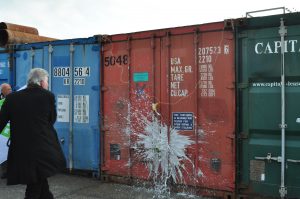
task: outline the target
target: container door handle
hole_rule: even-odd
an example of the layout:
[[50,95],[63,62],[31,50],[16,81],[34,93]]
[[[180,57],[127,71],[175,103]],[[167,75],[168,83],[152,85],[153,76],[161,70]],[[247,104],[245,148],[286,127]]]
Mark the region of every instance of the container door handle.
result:
[[288,162],[299,163],[300,163],[300,160],[288,159],[287,160]]
[[268,160],[266,161],[271,162],[273,160],[274,161],[281,162],[281,156],[276,157],[272,157],[271,153],[268,153],[266,157],[255,157],[255,159],[260,160]]

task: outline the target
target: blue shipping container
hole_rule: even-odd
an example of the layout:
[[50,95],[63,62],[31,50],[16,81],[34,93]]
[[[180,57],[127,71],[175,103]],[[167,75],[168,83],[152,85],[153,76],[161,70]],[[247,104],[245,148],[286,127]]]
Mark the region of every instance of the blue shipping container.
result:
[[17,45],[15,53],[16,60],[15,61],[16,76],[15,87],[19,88],[26,85],[27,75],[30,69],[39,67],[46,69],[49,73],[49,89],[56,95],[57,113],[57,120],[55,126],[66,158],[68,163],[67,166],[70,169],[90,170],[99,175],[100,163],[100,109],[100,45],[95,37],[83,39],[74,39],[49,42],[27,44]]
[[7,83],[12,84],[11,80],[10,65],[10,55],[8,51],[8,49],[4,48],[0,48],[0,86],[3,83]]

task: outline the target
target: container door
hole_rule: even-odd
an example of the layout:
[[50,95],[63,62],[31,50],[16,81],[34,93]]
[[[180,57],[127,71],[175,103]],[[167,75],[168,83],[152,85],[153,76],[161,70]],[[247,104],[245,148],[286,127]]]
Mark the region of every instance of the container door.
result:
[[[134,40],[116,41],[110,43],[104,44],[103,52],[104,66],[104,85],[103,89],[104,95],[104,106],[103,110],[105,127],[103,130],[104,152],[104,163],[102,169],[106,174],[115,175],[126,177],[147,178],[148,173],[144,163],[136,152],[136,147],[139,147],[136,142],[138,133],[143,132],[144,124],[142,118],[144,117],[149,119],[149,113],[152,112],[152,104],[157,100],[154,96],[159,94],[159,89],[155,89],[156,84],[155,79],[159,82],[160,62],[160,53],[159,55],[160,40],[157,39],[151,38]],[[158,76],[153,75],[157,72]]]
[[[277,197],[280,196],[279,191],[281,184],[281,127],[280,129],[282,111],[281,106],[281,51],[280,36],[278,32],[280,23],[280,18],[278,17],[278,26],[271,28],[264,28],[255,30],[247,30],[240,32],[239,45],[239,85],[239,111],[240,125],[239,136],[241,141],[240,156],[240,165],[241,179],[240,186],[241,190],[245,192]],[[300,87],[300,71],[299,67],[300,53],[299,54],[300,29],[299,25],[287,26],[287,35],[284,40],[286,49],[284,54],[285,74],[285,104],[286,108],[285,117],[287,127],[285,130],[285,151],[286,163],[284,167],[285,179],[285,188],[287,188],[287,197],[291,198],[300,196],[300,180],[297,174],[300,168],[300,118],[300,111],[299,107],[300,95],[299,91]]]
[[[186,153],[193,164],[189,162],[185,162],[184,180],[188,185],[203,187],[213,190],[226,191],[230,192],[234,191],[235,184],[235,142],[234,138],[235,128],[235,93],[234,84],[235,80],[234,67],[234,48],[233,33],[229,31],[201,32],[197,33],[196,31],[188,34],[182,34],[167,36],[163,39],[161,58],[162,62],[162,85],[161,90],[170,92],[163,92],[162,97],[162,114],[167,120],[167,124],[178,130],[181,135],[189,136],[195,143],[186,149]],[[170,139],[172,143],[172,135]]]
[[[26,85],[27,83],[27,76],[29,72],[32,68],[43,68],[44,66],[44,52],[42,48],[37,48],[39,49],[20,50],[16,50],[15,71],[16,69],[15,74],[16,75],[15,80],[16,81],[14,87],[15,85],[16,90]],[[22,45],[19,47],[23,48],[27,45]]]
[[[127,164],[129,160],[129,146],[127,145],[129,138],[125,131],[121,131],[121,129],[125,130],[127,123],[126,118],[128,117],[129,103],[129,66],[129,54],[127,50],[127,43],[125,42],[120,42],[108,43],[103,45],[103,79],[103,120],[104,126],[102,130],[103,139],[102,137],[103,145],[103,163],[101,169],[109,174],[112,174],[122,176],[129,176],[129,172]],[[115,62],[118,57],[121,61],[119,62]]]
[[10,57],[8,53],[0,53],[0,84],[5,83],[9,83],[9,84],[13,83],[11,82],[10,73],[10,60],[9,62]]
[[160,81],[159,77],[160,67],[160,59],[159,55],[160,39],[156,39],[152,37],[141,40],[140,39],[129,41],[130,51],[129,50],[130,58],[130,93],[129,97],[130,101],[130,127],[131,131],[130,141],[131,145],[130,149],[131,163],[130,171],[132,177],[143,179],[147,179],[149,175],[148,169],[145,165],[145,160],[141,157],[140,152],[143,146],[137,143],[139,135],[145,132],[145,126],[154,120],[154,116],[152,108],[152,104],[159,102],[160,94],[159,89]]
[[[199,156],[197,140],[198,137],[196,133],[198,129],[197,124],[198,121],[197,116],[198,101],[197,97],[198,91],[198,84],[197,80],[198,74],[198,66],[197,62],[198,56],[198,47],[195,42],[199,37],[198,33],[194,35],[192,31],[187,34],[166,34],[162,41],[161,49],[161,61],[162,65],[161,74],[161,85],[160,90],[164,91],[161,98],[161,108],[162,122],[169,127],[169,131],[172,128],[175,133],[168,132],[168,141],[174,151],[184,150],[189,160],[181,161],[178,165],[183,174],[183,178],[178,177],[178,184],[187,184],[197,186],[200,172],[199,163],[198,165]],[[194,142],[192,144],[183,148],[173,143],[180,142],[180,141],[175,134],[185,136]],[[170,165],[177,164],[170,161]]]
[[198,84],[198,92],[197,96],[198,104],[197,110],[198,110],[197,116],[198,120],[196,133],[198,142],[197,150],[198,156],[198,167],[201,171],[203,175],[199,177],[200,186],[223,191],[234,192],[235,188],[235,139],[235,89],[234,85],[235,81],[235,66],[234,61],[235,49],[234,36],[232,31],[227,31],[223,30],[221,31],[204,33],[199,35],[199,41],[197,53],[198,63],[198,76],[197,80]]
[[56,95],[57,111],[57,121],[55,125],[67,162],[67,166],[70,170],[75,169],[98,171],[99,167],[100,155],[99,147],[100,139],[99,123],[100,99],[99,85],[100,81],[99,54],[100,49],[98,44],[90,44],[74,45],[67,43],[64,45],[45,46],[45,51],[47,55],[45,60],[45,64],[51,74],[51,91]]

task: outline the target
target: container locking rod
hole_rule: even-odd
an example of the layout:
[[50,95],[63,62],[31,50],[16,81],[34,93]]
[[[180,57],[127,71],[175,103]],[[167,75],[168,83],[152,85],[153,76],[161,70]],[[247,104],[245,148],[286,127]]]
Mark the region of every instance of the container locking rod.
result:
[[300,163],[300,160],[288,159],[287,160],[288,162],[299,163]]
[[281,156],[276,157],[272,157],[271,153],[268,153],[266,157],[255,157],[256,160],[268,160],[266,161],[271,162],[273,160],[274,161],[281,162],[282,160]]

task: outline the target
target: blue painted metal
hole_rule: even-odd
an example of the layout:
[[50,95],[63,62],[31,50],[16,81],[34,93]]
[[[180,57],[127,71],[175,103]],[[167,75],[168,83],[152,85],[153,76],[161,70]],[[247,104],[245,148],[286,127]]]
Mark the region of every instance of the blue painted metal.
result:
[[[101,47],[96,37],[89,38],[73,39],[48,42],[25,44],[15,46],[16,87],[23,87],[26,83],[27,75],[31,68],[40,67],[46,69],[51,77],[49,80],[51,90],[56,96],[58,118],[55,125],[62,148],[68,163],[67,166],[70,169],[90,170],[96,172],[100,171],[100,108],[100,51]],[[70,54],[70,46],[74,46],[74,51]]]
[[10,69],[10,55],[7,49],[3,48],[0,48],[0,84],[4,83],[8,83],[12,84],[11,80],[11,73],[9,67]]
[[15,54],[15,73],[16,77],[15,81],[15,85],[14,85],[16,89],[17,90],[23,86],[26,85],[27,75],[32,68],[43,68],[44,64],[43,53],[44,53],[43,49],[30,49],[28,50],[16,51]]

